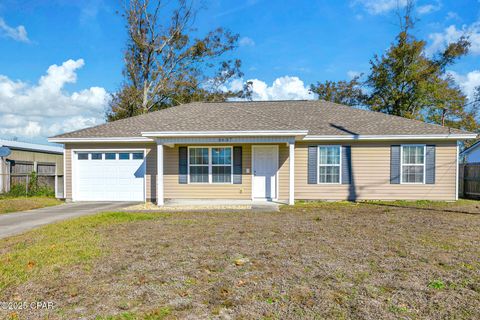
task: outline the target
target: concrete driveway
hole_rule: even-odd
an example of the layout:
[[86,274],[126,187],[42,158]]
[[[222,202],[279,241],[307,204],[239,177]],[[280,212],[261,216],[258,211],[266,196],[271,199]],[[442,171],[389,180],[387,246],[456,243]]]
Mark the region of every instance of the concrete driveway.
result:
[[96,213],[104,211],[114,211],[137,203],[134,202],[78,202],[76,203],[67,203],[56,206],[20,212],[4,214],[0,215],[0,239],[27,231],[40,226],[67,219]]

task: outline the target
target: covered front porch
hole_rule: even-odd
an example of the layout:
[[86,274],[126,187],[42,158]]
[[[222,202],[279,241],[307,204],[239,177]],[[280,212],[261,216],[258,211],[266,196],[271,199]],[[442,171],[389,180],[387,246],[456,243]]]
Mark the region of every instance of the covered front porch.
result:
[[223,203],[230,201],[269,202],[281,202],[293,205],[295,196],[294,179],[295,145],[296,135],[291,132],[277,132],[276,134],[251,136],[236,136],[231,134],[223,136],[213,136],[163,137],[156,137],[157,149],[157,162],[156,203],[160,206],[166,206],[177,201],[203,201],[207,200]]

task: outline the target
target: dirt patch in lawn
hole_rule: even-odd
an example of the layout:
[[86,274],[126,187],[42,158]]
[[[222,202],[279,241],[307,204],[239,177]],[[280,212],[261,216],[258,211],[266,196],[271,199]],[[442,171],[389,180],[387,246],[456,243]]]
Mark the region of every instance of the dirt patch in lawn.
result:
[[36,209],[46,207],[58,205],[64,203],[57,199],[50,197],[16,197],[14,198],[0,198],[0,214]]
[[[338,318],[364,319],[431,318],[480,318],[480,216],[476,215],[364,204],[302,204],[296,207],[284,207],[280,212],[192,213],[176,213],[154,219],[92,226],[100,253],[87,264],[75,262],[49,269],[16,285],[7,286],[0,294],[0,301],[53,301],[56,307],[51,311],[24,311],[16,313],[20,317],[62,319],[81,318],[94,319],[98,316],[108,319],[232,318],[241,319],[265,318],[269,319]],[[14,254],[16,243],[26,240],[20,237],[0,243],[0,252]]]
[[412,209],[419,209],[431,211],[444,212],[460,213],[475,214],[480,214],[480,201],[474,200],[461,199],[461,200],[449,202],[437,201],[373,201],[365,202],[369,204],[382,206],[387,207],[396,207]]

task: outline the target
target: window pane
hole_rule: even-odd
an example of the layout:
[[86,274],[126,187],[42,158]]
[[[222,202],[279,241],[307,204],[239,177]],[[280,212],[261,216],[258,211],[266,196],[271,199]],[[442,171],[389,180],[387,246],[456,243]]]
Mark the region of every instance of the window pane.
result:
[[193,183],[207,183],[209,182],[208,175],[208,166],[190,166],[190,182]]
[[231,166],[213,166],[212,169],[212,182],[215,183],[230,183],[231,181]]
[[119,153],[119,159],[122,160],[129,160],[130,156],[130,154],[128,153]]
[[338,166],[320,166],[319,169],[319,182],[322,183],[339,183],[340,181],[340,167]]
[[403,150],[402,151],[403,155],[403,159],[402,160],[403,164],[423,164],[424,162],[424,146],[403,146]]
[[78,153],[78,160],[88,160],[88,153]]
[[116,158],[116,153],[105,153],[105,160],[115,160]]
[[92,153],[91,155],[91,159],[94,160],[101,160],[102,158],[102,153]]
[[132,157],[134,160],[138,160],[143,159],[143,152],[139,152],[141,153],[132,153]]
[[324,165],[329,164],[340,164],[340,146],[329,146],[327,147],[319,147],[319,163]]
[[208,148],[190,148],[189,151],[189,158],[190,164],[208,164]]
[[231,164],[231,148],[212,148],[212,164]]
[[422,166],[405,165],[404,167],[403,165],[402,179],[404,183],[423,183],[424,167]]

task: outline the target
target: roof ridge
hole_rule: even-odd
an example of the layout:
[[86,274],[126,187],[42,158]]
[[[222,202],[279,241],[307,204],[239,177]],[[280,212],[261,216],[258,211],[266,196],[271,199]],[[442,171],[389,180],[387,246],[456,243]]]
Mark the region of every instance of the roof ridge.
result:
[[289,99],[291,100],[285,99],[281,99],[283,100],[237,100],[217,101],[200,101],[200,103],[210,104],[221,103],[227,103],[231,104],[236,103],[267,103],[288,102],[304,102],[313,101],[317,101],[319,100],[309,99]]

